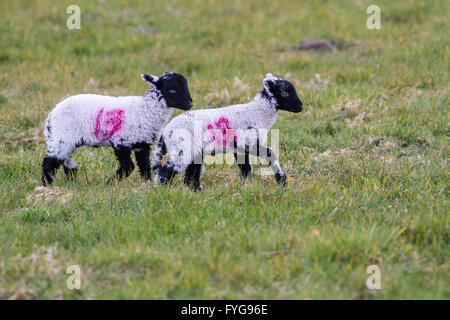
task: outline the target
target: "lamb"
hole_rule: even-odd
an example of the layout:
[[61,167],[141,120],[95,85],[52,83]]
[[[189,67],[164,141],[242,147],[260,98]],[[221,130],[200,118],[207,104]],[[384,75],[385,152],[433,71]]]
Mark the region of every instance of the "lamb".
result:
[[189,110],[193,105],[187,81],[181,74],[167,72],[161,77],[145,74],[141,75],[142,79],[152,85],[144,96],[125,96],[117,97],[89,94],[83,94],[72,96],[58,103],[48,116],[46,120],[44,132],[47,144],[47,151],[42,163],[42,182],[44,186],[52,183],[58,168],[62,165],[68,178],[73,180],[77,171],[77,164],[71,156],[75,149],[81,146],[112,146],[116,157],[119,162],[119,167],[113,179],[121,180],[124,176],[128,177],[134,169],[134,164],[131,158],[131,152],[134,151],[141,177],[146,180],[151,178],[150,157],[150,146],[159,140],[163,126],[167,123],[174,108]]
[[[296,113],[302,111],[302,103],[299,98],[294,87],[289,81],[276,77],[269,73],[263,81],[264,89],[255,96],[251,102],[244,104],[233,105],[221,108],[190,111],[173,118],[163,130],[161,137],[152,155],[152,169],[156,172],[155,183],[167,184],[176,174],[185,172],[184,183],[195,190],[201,190],[200,177],[204,170],[203,155],[213,155],[219,152],[232,151],[237,162],[243,178],[248,178],[253,170],[249,160],[249,154],[258,156],[268,161],[275,175],[276,180],[279,184],[287,185],[287,178],[270,147],[265,146],[265,138],[258,135],[263,129],[267,133],[276,121],[279,109]],[[168,161],[162,166],[161,157],[168,152]]]

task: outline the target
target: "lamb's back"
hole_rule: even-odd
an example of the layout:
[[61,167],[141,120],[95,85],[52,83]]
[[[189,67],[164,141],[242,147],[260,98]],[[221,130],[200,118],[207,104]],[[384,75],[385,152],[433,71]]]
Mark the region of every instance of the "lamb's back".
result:
[[244,129],[250,115],[246,113],[245,105],[239,104],[240,105],[235,105],[219,108],[202,109],[189,111],[177,116],[171,120],[164,130],[165,133],[172,130],[181,128],[192,131],[195,122],[200,123],[204,130],[209,124],[213,124],[221,119],[226,119],[232,127]]

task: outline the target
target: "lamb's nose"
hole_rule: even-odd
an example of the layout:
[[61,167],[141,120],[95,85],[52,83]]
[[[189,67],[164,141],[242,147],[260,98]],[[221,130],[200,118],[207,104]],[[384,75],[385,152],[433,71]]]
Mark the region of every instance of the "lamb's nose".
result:
[[194,106],[193,105],[193,101],[190,101],[189,104],[190,107]]

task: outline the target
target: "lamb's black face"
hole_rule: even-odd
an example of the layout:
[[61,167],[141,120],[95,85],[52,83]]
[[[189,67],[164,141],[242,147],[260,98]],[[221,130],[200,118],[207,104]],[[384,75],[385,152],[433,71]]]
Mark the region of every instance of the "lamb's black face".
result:
[[302,111],[302,103],[298,96],[296,91],[293,85],[288,81],[283,79],[273,78],[264,78],[264,84],[265,90],[268,90],[271,96],[275,98],[277,110],[285,110],[291,112],[297,113]]
[[163,76],[159,77],[143,74],[142,77],[144,80],[152,84],[160,91],[166,102],[168,107],[172,108],[176,108],[184,110],[188,110],[192,108],[193,102],[189,90],[187,81],[183,75],[175,73],[166,72]]

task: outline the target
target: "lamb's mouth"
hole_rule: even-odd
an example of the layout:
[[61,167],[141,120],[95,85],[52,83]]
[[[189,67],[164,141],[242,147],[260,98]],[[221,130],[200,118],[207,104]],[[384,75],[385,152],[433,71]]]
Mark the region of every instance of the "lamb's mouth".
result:
[[302,106],[298,107],[291,108],[291,112],[296,113],[298,113],[302,112],[303,108]]

